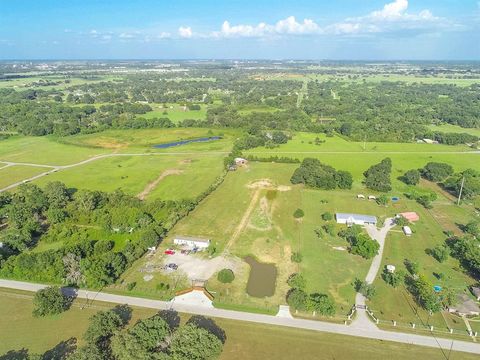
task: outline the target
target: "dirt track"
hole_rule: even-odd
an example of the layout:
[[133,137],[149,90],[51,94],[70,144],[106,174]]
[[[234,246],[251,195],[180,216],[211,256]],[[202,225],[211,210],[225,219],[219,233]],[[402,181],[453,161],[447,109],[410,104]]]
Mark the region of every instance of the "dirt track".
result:
[[161,180],[170,175],[178,175],[182,173],[183,172],[182,170],[174,169],[170,169],[162,172],[160,176],[156,179],[148,184],[147,185],[142,192],[137,195],[137,196],[140,200],[144,200],[149,193],[158,185]]

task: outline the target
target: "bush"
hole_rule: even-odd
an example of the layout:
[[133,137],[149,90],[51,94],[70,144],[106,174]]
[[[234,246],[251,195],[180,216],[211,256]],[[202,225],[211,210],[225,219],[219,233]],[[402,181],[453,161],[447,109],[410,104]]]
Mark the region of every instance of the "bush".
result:
[[33,302],[34,306],[33,315],[37,317],[42,316],[58,314],[63,312],[67,310],[71,303],[71,299],[67,296],[63,294],[61,288],[55,286],[51,286],[37,291],[34,297]]
[[332,213],[328,212],[326,212],[322,214],[322,219],[325,221],[330,221],[334,218],[333,217]]
[[304,289],[306,286],[306,281],[303,276],[299,273],[295,273],[290,275],[287,281],[287,283],[291,288]]
[[437,246],[432,249],[430,249],[430,253],[437,261],[441,263],[445,262],[448,258],[449,252],[445,245],[441,245],[443,246]]
[[435,182],[440,182],[444,180],[449,176],[453,174],[453,168],[450,164],[434,162],[428,162],[422,170],[422,176],[428,180]]
[[300,263],[301,262],[303,258],[301,254],[302,253],[297,252],[293,252],[295,253],[292,253],[291,257],[291,261],[296,263]]
[[232,283],[235,278],[234,272],[230,269],[224,268],[226,269],[223,269],[218,273],[217,278],[221,283]]
[[419,183],[420,179],[420,171],[416,169],[410,169],[412,170],[408,170],[401,178],[401,180],[405,183],[409,185],[416,185]]
[[292,307],[296,310],[306,310],[307,307],[308,295],[306,292],[300,289],[294,288],[289,291],[287,295],[287,304]]
[[383,274],[382,272],[382,277],[385,282],[391,286],[395,288],[399,286],[401,283],[404,277],[404,273],[400,271],[396,272],[390,272],[386,269],[385,268]]
[[303,218],[304,216],[304,211],[301,209],[296,209],[293,215],[295,219]]
[[354,286],[355,290],[364,296],[368,299],[370,299],[375,295],[376,291],[375,287],[373,285],[361,280],[357,279],[354,284]]

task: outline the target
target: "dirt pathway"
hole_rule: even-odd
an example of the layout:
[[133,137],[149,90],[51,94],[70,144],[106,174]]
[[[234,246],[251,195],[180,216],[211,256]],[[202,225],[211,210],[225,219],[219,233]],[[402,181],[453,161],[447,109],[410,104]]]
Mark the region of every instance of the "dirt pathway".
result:
[[162,172],[160,176],[156,179],[148,184],[147,185],[142,192],[137,195],[137,196],[140,200],[144,200],[150,192],[154,190],[161,180],[170,175],[177,175],[182,174],[183,170],[174,169],[170,169]]
[[241,220],[234,233],[225,247],[225,252],[228,252],[231,247],[235,242],[238,238],[247,224],[259,198],[261,193],[262,188],[257,188],[254,193],[251,199],[250,203]]

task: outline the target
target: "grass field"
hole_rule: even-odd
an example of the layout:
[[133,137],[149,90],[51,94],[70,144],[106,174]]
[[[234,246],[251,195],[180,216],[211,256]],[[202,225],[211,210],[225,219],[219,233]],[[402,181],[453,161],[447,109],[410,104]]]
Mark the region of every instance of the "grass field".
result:
[[167,118],[171,120],[175,124],[179,122],[187,119],[194,120],[205,120],[206,116],[207,105],[201,104],[201,110],[190,110],[181,105],[177,104],[166,104],[167,108],[164,108],[163,105],[149,104],[153,110],[143,115],[138,116],[148,119],[155,118]]
[[[304,359],[383,359],[387,357],[393,359],[430,358],[442,358],[442,350],[374,340],[295,329],[278,327],[215,318],[216,323],[226,332],[227,338],[220,360],[244,360],[264,358],[289,359],[295,358]],[[70,310],[62,314],[45,318],[34,318],[31,314],[32,310],[31,293],[27,293],[0,289],[0,316],[2,323],[10,325],[0,327],[0,353],[4,353],[8,350],[26,348],[32,353],[41,353],[63,341],[75,336],[82,345],[81,337],[88,325],[88,318],[98,311],[112,308],[110,304],[96,302],[90,307],[80,309],[83,301],[76,301]],[[153,309],[133,308],[131,325],[138,319],[150,316],[155,313]],[[449,359],[476,359],[475,355],[453,352]],[[190,317],[187,315],[181,315],[183,322]]]
[[33,176],[49,170],[49,168],[45,168],[25,166],[10,166],[2,169],[2,165],[0,162],[0,188],[6,187],[11,184]]
[[429,128],[434,131],[438,131],[448,133],[448,132],[455,133],[466,133],[480,137],[480,129],[478,128],[463,128],[459,126],[455,125],[447,124],[444,124],[440,125],[429,125]]

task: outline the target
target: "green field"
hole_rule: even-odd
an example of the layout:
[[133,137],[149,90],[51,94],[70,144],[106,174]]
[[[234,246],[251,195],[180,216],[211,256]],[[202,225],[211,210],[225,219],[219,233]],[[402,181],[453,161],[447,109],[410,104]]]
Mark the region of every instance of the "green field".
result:
[[[220,360],[238,360],[266,358],[285,359],[297,358],[302,359],[383,359],[387,356],[392,359],[431,358],[442,358],[442,350],[376,340],[364,339],[297,329],[277,327],[215,318],[216,323],[226,332],[227,338]],[[35,318],[31,316],[32,308],[31,293],[0,289],[0,315],[2,322],[10,325],[0,327],[0,354],[10,350],[26,348],[32,353],[40,353],[50,349],[62,341],[74,337],[82,344],[82,335],[88,325],[88,318],[98,311],[112,308],[111,304],[97,302],[84,309],[79,308],[84,304],[83,300],[76,301],[69,311],[62,314],[45,318]],[[155,313],[153,309],[133,308],[131,325],[138,319],[150,316]],[[449,359],[475,359],[476,355],[452,352]],[[183,322],[190,317],[187,315],[181,315]]]
[[444,124],[440,125],[431,125],[427,126],[432,130],[437,131],[448,133],[448,132],[453,133],[466,133],[480,137],[480,129],[476,128],[463,128],[459,126],[455,125],[447,124]]
[[201,108],[200,110],[190,110],[182,105],[176,104],[166,104],[166,108],[162,105],[150,104],[153,110],[144,114],[139,116],[147,119],[156,118],[167,118],[171,120],[175,124],[179,122],[187,119],[194,120],[205,120],[206,116],[207,105],[200,104]]
[[49,168],[34,167],[26,166],[10,166],[2,169],[2,165],[0,162],[0,189],[14,183],[18,182],[49,170]]

